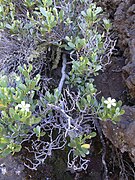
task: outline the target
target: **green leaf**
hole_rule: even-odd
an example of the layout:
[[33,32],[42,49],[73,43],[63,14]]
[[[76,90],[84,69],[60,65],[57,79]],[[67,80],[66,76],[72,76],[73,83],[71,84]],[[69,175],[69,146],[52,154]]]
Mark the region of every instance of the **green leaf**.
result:
[[0,139],[0,148],[1,150],[5,148],[7,144],[8,145],[10,142],[10,140],[6,138],[2,137]]
[[111,24],[109,20],[105,18],[103,20],[105,28],[107,31],[111,28]]
[[41,118],[40,117],[36,118],[35,117],[31,117],[29,120],[29,122],[27,122],[30,126],[34,124],[38,124],[41,120]]
[[37,137],[40,137],[41,129],[42,128],[38,125],[37,127],[33,129],[36,134]]
[[7,23],[6,26],[6,28],[11,29],[12,29],[12,26],[11,25]]
[[91,137],[89,138],[92,138],[96,136],[96,132],[91,132],[89,136]]
[[16,129],[15,126],[14,126],[11,124],[9,124],[8,127],[9,130],[13,132],[15,132]]
[[38,83],[40,79],[40,74],[37,74],[35,78],[33,79],[37,82],[35,83]]
[[46,133],[41,131],[40,136],[44,136]]
[[88,103],[91,103],[91,95],[87,95],[87,99]]
[[76,142],[73,140],[72,139],[68,145],[69,147],[74,148],[76,147]]
[[22,147],[21,145],[17,144],[16,143],[14,151],[16,152],[20,152],[20,151]]
[[8,144],[1,144],[0,142],[0,150],[3,150],[6,146]]
[[47,17],[47,11],[42,7],[40,7],[40,11],[43,16]]
[[92,15],[93,13],[90,7],[88,10],[87,8],[87,15],[92,18]]
[[3,132],[4,128],[4,125],[0,124],[0,133]]
[[88,149],[90,148],[90,144],[85,144],[81,145],[81,148]]
[[126,111],[122,109],[120,112],[120,113],[122,116],[125,112]]
[[55,16],[57,21],[58,21],[58,11],[54,6],[53,11]]
[[30,90],[35,89],[36,83],[35,81],[31,81],[30,86]]
[[4,7],[0,5],[0,13],[4,11],[3,8]]
[[69,51],[73,49],[74,48],[68,47],[70,46],[65,45],[65,50]]
[[57,87],[54,91],[54,95],[56,102],[58,102],[60,94],[58,90],[58,89]]
[[96,14],[98,14],[102,12],[102,8],[101,7],[97,7],[95,11]]
[[76,142],[76,149],[80,151],[82,151],[81,145],[80,142]]
[[85,153],[84,153],[82,149],[80,152],[79,150],[79,155],[83,157],[86,157]]
[[70,47],[74,49],[75,47],[75,46],[72,42],[68,42],[68,44]]
[[120,108],[122,105],[122,101],[120,99],[117,103],[117,104]]
[[64,38],[68,41],[71,41],[71,39],[67,36]]
[[18,85],[18,88],[24,91],[27,89],[25,85],[21,83],[21,84]]
[[3,150],[1,154],[2,157],[5,157],[9,155],[12,151],[10,148],[7,148]]
[[81,11],[81,14],[85,17],[86,17],[86,13],[83,11]]
[[22,73],[25,77],[25,78],[29,78],[29,74],[27,70],[23,70]]
[[7,87],[8,85],[8,77],[6,75],[2,75],[4,76],[0,77],[0,86],[3,87]]
[[[29,122],[30,120],[31,122],[31,113],[32,115],[31,111],[27,112],[23,111],[20,110],[19,116],[20,115],[23,117],[19,119],[21,120],[20,121],[26,124],[30,125]],[[22,115],[22,113],[23,113],[23,114]]]
[[15,111],[13,108],[9,108],[9,114],[11,118],[14,117]]
[[27,67],[26,64],[23,64],[24,69],[27,71]]
[[32,64],[30,64],[28,70],[29,74],[31,72],[33,68]]
[[64,18],[64,11],[62,10],[60,10],[59,15],[60,21],[61,23]]
[[24,69],[20,66],[18,66],[18,70],[22,73]]
[[7,144],[11,141],[9,139],[2,137],[0,139],[0,144]]
[[96,72],[102,69],[102,66],[100,65],[96,65],[95,70]]
[[51,6],[52,4],[52,0],[47,0],[47,6]]
[[89,148],[86,148],[82,147],[82,152],[85,154],[89,154]]
[[14,114],[14,118],[17,122],[18,121],[20,120],[20,116],[16,113]]

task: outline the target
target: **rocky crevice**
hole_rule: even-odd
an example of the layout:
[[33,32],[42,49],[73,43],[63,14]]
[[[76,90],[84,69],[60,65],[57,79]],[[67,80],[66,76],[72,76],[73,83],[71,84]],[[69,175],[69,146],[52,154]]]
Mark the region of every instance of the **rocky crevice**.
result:
[[[120,53],[121,51],[121,56],[124,60],[123,67],[121,67],[122,71],[120,73],[120,77],[117,79],[121,80],[120,84],[116,84],[115,82],[111,81],[112,85],[110,86],[114,87],[115,93],[111,94],[110,92],[110,95],[115,98],[122,99],[119,95],[119,90],[118,92],[116,91],[120,88],[116,88],[122,85],[122,77],[126,86],[131,99],[132,99],[132,106],[129,106],[129,102],[125,102],[126,106],[123,106],[124,111],[125,109],[125,114],[122,116],[120,121],[117,125],[113,124],[110,120],[107,121],[102,123],[103,132],[105,136],[109,139],[116,148],[119,148],[122,153],[127,152],[128,152],[131,159],[134,164],[135,162],[135,2],[132,0],[103,0],[105,1],[99,3],[108,13],[113,24],[113,28],[117,33],[118,38],[117,45]],[[114,73],[112,71],[111,77]],[[120,56],[117,60],[119,61]],[[113,61],[113,56],[112,58],[112,63]]]

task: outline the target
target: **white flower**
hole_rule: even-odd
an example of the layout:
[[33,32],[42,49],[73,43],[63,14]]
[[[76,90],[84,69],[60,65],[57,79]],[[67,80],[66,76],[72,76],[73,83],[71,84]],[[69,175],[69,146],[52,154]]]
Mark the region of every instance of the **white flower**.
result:
[[111,97],[108,97],[107,100],[104,101],[105,104],[107,104],[107,108],[110,109],[112,105],[113,106],[115,107],[116,105],[116,100],[115,99],[111,99]]
[[21,101],[21,104],[18,104],[15,108],[17,111],[18,109],[19,108],[23,111],[29,112],[30,104],[25,104],[25,101]]

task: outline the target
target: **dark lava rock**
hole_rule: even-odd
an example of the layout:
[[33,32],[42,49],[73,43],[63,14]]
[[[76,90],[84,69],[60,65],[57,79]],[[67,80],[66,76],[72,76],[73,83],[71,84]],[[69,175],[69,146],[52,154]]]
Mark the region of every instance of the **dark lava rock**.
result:
[[[114,57],[111,58],[112,61],[111,68],[104,72],[102,78],[101,75],[97,81],[97,86],[99,91],[101,91],[101,95],[110,96],[114,98],[124,100],[120,96],[120,92],[122,92],[125,87],[121,84],[126,84],[127,88],[129,89],[129,93],[131,98],[135,99],[135,0],[105,0],[103,1],[97,1],[98,5],[102,6],[105,11],[108,12],[108,17],[112,20],[113,28],[117,33],[118,38],[117,45],[116,45],[122,53],[115,57],[115,62],[120,59],[124,59],[124,64],[122,60],[119,66],[122,72],[115,73],[118,71],[111,71],[115,69],[113,58],[114,60]],[[113,145],[121,150],[121,152],[128,152],[133,162],[135,163],[135,106],[129,107],[131,106],[124,106],[125,114],[121,117],[121,121],[116,125],[109,120],[105,122],[102,122],[103,131],[105,136],[113,143]],[[133,101],[132,105],[135,105],[135,101]],[[115,78],[113,81],[113,75]],[[121,77],[122,75],[124,82]],[[102,81],[103,81],[104,79],[104,85]],[[129,102],[124,102],[127,104]]]
[[133,107],[127,106],[123,106],[124,111],[125,109],[125,114],[121,116],[121,119],[119,123],[117,124],[113,124],[112,121],[109,120],[101,123],[102,125],[104,135],[110,140],[115,147],[119,148],[122,153],[127,152],[128,152],[131,159],[134,164],[135,162],[135,106]]

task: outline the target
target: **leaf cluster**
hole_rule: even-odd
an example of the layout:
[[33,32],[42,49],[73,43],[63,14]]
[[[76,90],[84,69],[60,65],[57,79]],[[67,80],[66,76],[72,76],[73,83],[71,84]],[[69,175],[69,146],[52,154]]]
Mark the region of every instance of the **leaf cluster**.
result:
[[[4,157],[10,153],[12,153],[20,151],[21,147],[22,140],[27,137],[27,133],[28,133],[31,126],[40,122],[41,118],[40,117],[36,117],[33,112],[34,112],[37,104],[37,100],[34,100],[34,96],[35,92],[39,90],[38,83],[40,79],[40,75],[36,75],[32,80],[30,77],[30,73],[32,70],[32,66],[31,64],[28,69],[25,64],[24,67],[18,67],[23,78],[14,73],[11,74],[12,81],[10,77],[5,75],[0,78],[0,131],[0,157]],[[25,105],[29,105],[30,109],[25,109]],[[18,104],[21,107],[22,105],[22,108],[18,108],[17,109]],[[24,102],[24,109],[23,109],[22,102]]]

